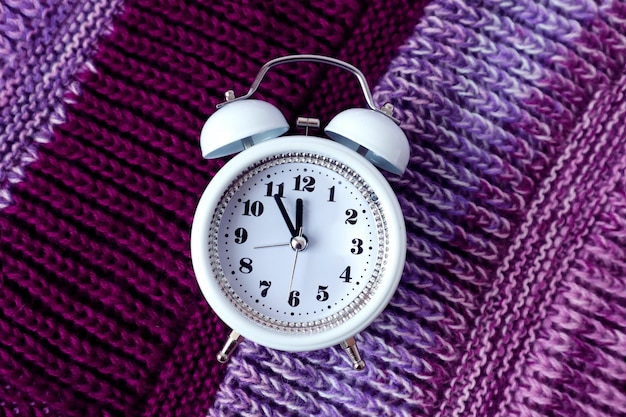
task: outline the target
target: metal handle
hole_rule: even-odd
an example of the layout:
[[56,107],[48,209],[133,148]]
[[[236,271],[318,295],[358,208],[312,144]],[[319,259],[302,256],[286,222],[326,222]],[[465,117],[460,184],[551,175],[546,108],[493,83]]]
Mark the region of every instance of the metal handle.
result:
[[229,103],[240,100],[246,99],[252,96],[257,90],[267,72],[273,67],[287,63],[302,62],[311,62],[329,64],[346,70],[355,75],[360,85],[367,103],[370,109],[380,112],[391,118],[397,122],[392,116],[393,106],[386,104],[380,110],[376,107],[373,97],[364,74],[356,67],[344,61],[326,56],[309,54],[300,54],[298,55],[292,55],[276,58],[263,65],[252,84],[248,92],[244,95],[236,98],[232,94],[226,102],[219,103],[216,107],[219,108]]

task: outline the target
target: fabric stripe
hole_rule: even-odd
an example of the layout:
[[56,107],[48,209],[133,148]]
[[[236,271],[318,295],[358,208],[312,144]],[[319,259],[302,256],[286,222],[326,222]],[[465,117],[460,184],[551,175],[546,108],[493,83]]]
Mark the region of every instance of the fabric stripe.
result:
[[[197,288],[189,257],[189,228],[200,193],[225,161],[203,161],[198,144],[199,129],[229,88],[244,93],[262,64],[272,58],[292,53],[315,53],[336,56],[358,65],[372,81],[379,78],[399,45],[409,33],[421,8],[419,2],[399,4],[396,10],[381,2],[321,1],[306,5],[296,2],[204,2],[136,0],[124,3],[122,15],[119,3],[67,2],[6,2],[2,4],[0,46],[8,51],[1,57],[16,64],[3,67],[1,158],[2,185],[15,182],[26,172],[27,180],[2,191],[1,238],[2,283],[0,314],[0,411],[10,414],[79,416],[200,415],[211,405],[225,370],[214,360],[228,330],[211,311]],[[299,114],[320,117],[362,103],[356,81],[346,81],[346,90],[334,89],[333,72],[322,66],[298,65],[275,70],[265,81],[257,96],[278,104],[291,121]],[[94,51],[94,40],[105,32],[96,54],[86,65],[87,51]],[[115,16],[111,33],[104,27]],[[32,41],[32,55],[23,52]],[[33,161],[27,168],[21,155]]]
[[0,134],[0,211],[11,203],[11,185],[23,181],[24,167],[37,158],[37,144],[48,142],[52,136],[52,127],[63,122],[65,115],[64,108],[65,104],[64,95],[77,88],[75,82],[77,73],[89,66],[90,59],[95,52],[98,39],[110,32],[113,17],[121,10],[121,1],[103,2],[52,1],[40,3],[35,0],[3,3],[0,10],[0,23],[7,31],[0,30],[0,59],[2,63],[0,75],[0,124],[3,128]]
[[[624,35],[615,25],[619,13],[607,6],[562,2],[511,2],[433,1],[376,89],[377,103],[392,102],[411,143],[411,161],[404,177],[388,177],[402,204],[408,231],[408,256],[399,290],[382,316],[359,336],[359,346],[370,366],[362,375],[350,372],[342,351],[331,349],[327,353],[283,354],[244,342],[229,369],[210,416],[247,415],[422,415],[426,416],[509,415],[521,407],[514,397],[525,392],[520,384],[547,384],[544,377],[521,380],[520,370],[528,369],[525,358],[535,345],[538,330],[545,322],[547,309],[585,238],[587,228],[608,203],[603,194],[610,193],[620,176],[622,150],[616,121],[623,117],[608,104],[618,96],[611,85],[622,85]],[[579,411],[621,409],[616,384],[577,372],[587,380],[580,393],[596,383],[603,409],[579,404]],[[595,97],[608,96],[598,112],[590,101]],[[528,407],[535,416],[547,410]],[[558,410],[558,399],[551,409]]]

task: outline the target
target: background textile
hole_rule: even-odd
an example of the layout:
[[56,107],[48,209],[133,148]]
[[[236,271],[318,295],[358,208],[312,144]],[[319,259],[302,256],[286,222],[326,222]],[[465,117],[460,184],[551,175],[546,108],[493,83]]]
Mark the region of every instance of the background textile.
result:
[[[228,88],[245,93],[261,65],[271,58],[301,52],[324,54],[347,60],[361,68],[372,84],[381,77],[400,44],[410,33],[421,10],[420,2],[370,2],[347,1],[291,2],[209,2],[137,0],[123,3],[3,1],[2,6],[3,44],[8,53],[3,61],[2,116],[2,204],[0,245],[2,272],[0,299],[0,408],[5,414],[81,416],[90,415],[203,415],[211,404],[225,369],[214,360],[227,331],[210,310],[197,288],[189,257],[189,227],[199,195],[223,161],[203,161],[197,142],[201,125]],[[364,103],[354,76],[316,65],[297,65],[271,72],[258,95],[279,105],[291,122],[300,114],[327,119],[341,109]],[[110,34],[103,36],[107,23],[115,15]],[[33,144],[54,140],[36,149]]]
[[[4,1],[0,14],[2,64],[0,165],[0,286],[0,410],[4,415],[217,416],[623,416],[626,409],[626,1],[510,1],[350,2],[207,2],[138,0],[118,3]],[[387,176],[399,198],[406,219],[409,249],[401,286],[382,316],[356,338],[368,366],[363,373],[352,372],[343,351],[333,348],[298,354],[278,352],[245,341],[225,367],[214,360],[228,330],[212,313],[197,288],[189,259],[189,226],[199,194],[224,161],[203,161],[197,144],[201,125],[228,88],[242,95],[263,62],[290,53],[320,53],[346,60],[363,70],[374,88],[377,103],[392,102],[411,143],[411,161],[403,177]],[[298,116],[319,117],[325,123],[342,108],[363,105],[353,76],[331,68],[304,64],[278,68],[269,74],[257,96],[279,106],[291,122]]]
[[9,190],[11,184],[21,181],[24,175],[23,167],[36,157],[37,144],[48,142],[52,135],[50,127],[64,120],[62,101],[63,93],[77,87],[73,83],[75,74],[89,65],[88,59],[95,51],[97,39],[110,31],[112,18],[120,9],[120,1],[104,1],[84,2],[72,0],[64,1],[53,0],[49,1],[9,1],[0,3],[0,86],[1,96],[0,131],[0,210],[11,202]]
[[618,2],[432,1],[379,84],[375,95],[379,103],[393,102],[411,142],[412,155],[407,174],[400,178],[389,177],[399,196],[407,222],[409,245],[405,275],[389,307],[359,339],[370,365],[361,377],[346,372],[341,352],[330,350],[293,356],[246,344],[229,366],[210,415],[263,415],[578,416],[617,416],[626,414],[625,263],[624,229],[625,109],[625,5]]

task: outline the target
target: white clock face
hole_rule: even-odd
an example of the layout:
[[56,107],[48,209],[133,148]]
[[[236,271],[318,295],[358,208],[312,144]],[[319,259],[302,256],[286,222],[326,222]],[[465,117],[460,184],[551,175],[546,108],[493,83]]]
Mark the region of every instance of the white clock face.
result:
[[266,158],[246,170],[229,185],[218,203],[211,224],[209,244],[210,264],[222,290],[241,313],[256,322],[275,329],[291,332],[313,332],[334,327],[351,317],[367,303],[375,290],[385,264],[387,234],[386,221],[377,196],[363,179],[350,168],[330,158],[303,153],[290,153]]

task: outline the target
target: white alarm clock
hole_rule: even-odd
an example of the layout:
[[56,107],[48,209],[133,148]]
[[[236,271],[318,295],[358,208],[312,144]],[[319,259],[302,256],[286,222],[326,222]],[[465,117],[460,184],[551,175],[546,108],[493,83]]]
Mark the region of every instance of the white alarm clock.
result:
[[[270,348],[288,351],[309,351],[339,344],[347,351],[355,369],[363,369],[364,364],[353,337],[370,324],[384,309],[397,288],[403,269],[406,250],[406,235],[403,217],[397,198],[386,180],[376,167],[399,175],[405,170],[409,157],[409,145],[406,137],[391,115],[393,108],[388,105],[379,110],[375,106],[364,76],[356,67],[337,59],[314,55],[293,55],[272,60],[263,66],[248,93],[236,99],[231,90],[225,94],[227,99],[205,123],[200,138],[204,158],[218,158],[238,152],[214,177],[202,195],[195,213],[191,234],[191,252],[194,271],[201,290],[214,312],[233,330],[217,358],[224,363],[243,337]],[[298,118],[298,124],[306,129],[306,135],[281,136],[290,129],[281,111],[267,102],[251,99],[267,71],[275,65],[302,61],[330,64],[351,71],[359,80],[369,107],[348,109],[335,116],[325,129],[326,138],[309,135],[309,129],[319,127],[318,119]]]

